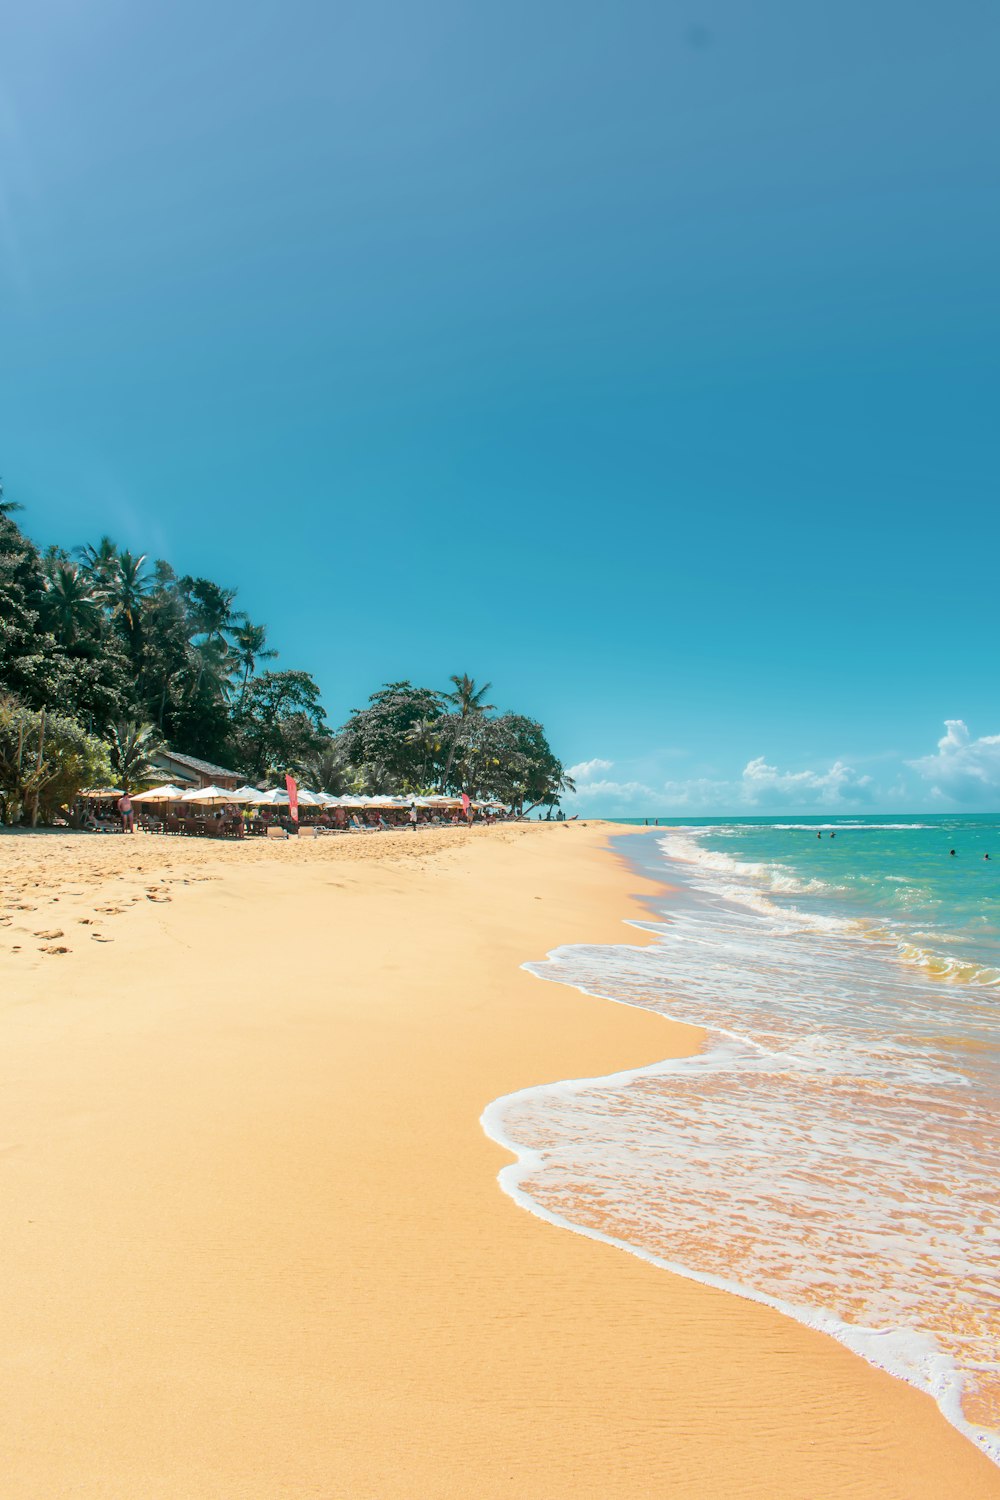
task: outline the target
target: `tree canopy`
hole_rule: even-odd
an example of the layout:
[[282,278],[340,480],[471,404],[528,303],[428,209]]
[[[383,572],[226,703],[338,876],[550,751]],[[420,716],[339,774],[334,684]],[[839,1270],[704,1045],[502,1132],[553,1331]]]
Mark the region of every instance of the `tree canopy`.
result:
[[[4,499],[0,487],[0,686],[5,740],[0,748],[0,792],[5,816],[43,813],[59,790],[69,796],[87,781],[115,780],[133,789],[148,774],[153,751],[167,744],[178,751],[225,764],[254,781],[277,779],[290,771],[321,789],[390,792],[462,791],[520,806],[555,805],[568,783],[539,723],[514,712],[499,713],[486,699],[492,688],[461,672],[442,690],[405,681],[385,682],[336,734],[329,727],[318,684],[305,669],[273,669],[266,627],[236,607],[237,589],[203,577],[178,576],[169,562],[119,547],[109,536],[75,548],[39,550],[14,519],[19,506]],[[49,772],[43,791],[24,781],[23,744],[33,736],[51,747],[42,754]],[[64,754],[66,776],[51,769]]]

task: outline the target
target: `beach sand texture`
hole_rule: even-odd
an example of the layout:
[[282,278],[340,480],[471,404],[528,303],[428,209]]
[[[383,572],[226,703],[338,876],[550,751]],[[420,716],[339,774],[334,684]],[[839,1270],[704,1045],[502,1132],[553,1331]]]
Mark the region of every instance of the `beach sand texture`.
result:
[[0,1237],[0,1495],[10,1500],[388,1500],[593,1497],[966,1500],[1000,1496],[1000,1472],[944,1421],[931,1400],[779,1313],[688,1281],[533,1217],[500,1192],[495,1175],[508,1158],[480,1129],[482,1109],[497,1096],[536,1082],[603,1074],[697,1049],[700,1032],[532,978],[518,966],[561,943],[622,940],[640,882],[606,850],[606,829],[570,823],[230,846],[167,838],[0,837]]

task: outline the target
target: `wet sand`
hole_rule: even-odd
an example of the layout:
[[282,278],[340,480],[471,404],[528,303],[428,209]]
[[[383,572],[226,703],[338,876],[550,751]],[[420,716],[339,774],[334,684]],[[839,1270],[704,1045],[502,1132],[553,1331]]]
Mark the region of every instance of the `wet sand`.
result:
[[6,1500],[410,1500],[635,1496],[827,1500],[843,1497],[1000,1497],[1000,1472],[945,1422],[929,1399],[778,1313],[671,1275],[520,1211],[495,1183],[507,1155],[483,1135],[478,1118],[492,1098],[532,1083],[611,1072],[697,1049],[700,1032],[533,979],[518,966],[563,942],[636,940],[622,925],[641,883],[605,849],[606,829],[575,824],[232,845],[175,838],[0,836],[0,1321],[0,1489]]

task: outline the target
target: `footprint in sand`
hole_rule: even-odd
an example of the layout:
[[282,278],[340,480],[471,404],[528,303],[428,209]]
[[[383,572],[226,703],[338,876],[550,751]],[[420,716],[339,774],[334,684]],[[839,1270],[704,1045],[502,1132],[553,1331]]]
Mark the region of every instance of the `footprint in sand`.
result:
[[78,918],[77,921],[79,925],[93,925],[93,919],[85,918]]
[[91,934],[92,940],[104,943],[105,942],[112,942],[113,938],[95,932]]
[[155,888],[150,888],[146,893],[146,899],[155,902],[169,902],[172,898],[166,893]]
[[57,945],[50,945],[41,948],[39,951],[49,954],[65,954],[71,951],[68,947]]
[[56,930],[41,931],[35,932],[33,935],[38,938],[45,940],[53,940],[64,936],[63,930],[54,929]]
[[103,906],[96,909],[102,914],[109,915],[121,914],[126,909],[118,906]]

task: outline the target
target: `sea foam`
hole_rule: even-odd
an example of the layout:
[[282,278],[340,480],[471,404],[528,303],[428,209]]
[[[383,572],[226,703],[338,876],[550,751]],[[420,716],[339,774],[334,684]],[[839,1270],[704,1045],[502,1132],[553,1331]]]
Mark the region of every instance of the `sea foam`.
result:
[[931,1394],[947,1417],[1000,1464],[1000,1329],[996,1267],[1000,1249],[1000,1142],[996,1133],[997,1075],[986,996],[972,984],[945,987],[900,959],[895,940],[815,905],[822,894],[786,871],[704,850],[690,829],[658,835],[665,880],[678,887],[660,919],[633,924],[653,939],[649,946],[577,946],[555,950],[544,963],[525,965],[534,975],[703,1027],[708,1039],[700,1055],[606,1078],[566,1081],[509,1095],[486,1110],[483,1128],[519,1158],[501,1174],[502,1185],[519,1203],[551,1221],[626,1249],[666,1268],[769,1305],[833,1336],[870,1361]]

